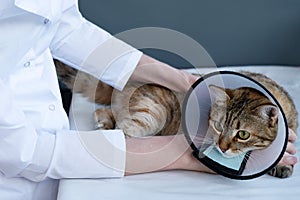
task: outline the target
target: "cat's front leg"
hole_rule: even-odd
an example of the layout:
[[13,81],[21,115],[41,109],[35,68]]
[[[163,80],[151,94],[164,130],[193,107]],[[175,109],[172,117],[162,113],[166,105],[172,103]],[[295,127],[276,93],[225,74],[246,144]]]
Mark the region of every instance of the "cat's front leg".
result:
[[291,165],[282,165],[278,164],[280,165],[275,166],[272,170],[268,172],[269,175],[280,178],[286,178],[290,177],[293,173],[293,166]]

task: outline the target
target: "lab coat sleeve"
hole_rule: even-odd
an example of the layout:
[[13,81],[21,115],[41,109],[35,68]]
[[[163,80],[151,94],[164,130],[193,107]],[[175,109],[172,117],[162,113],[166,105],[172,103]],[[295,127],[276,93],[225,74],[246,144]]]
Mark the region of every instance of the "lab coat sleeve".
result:
[[106,83],[120,90],[122,90],[132,73],[141,57],[142,53],[125,43],[114,37],[99,27],[86,20],[81,14],[76,4],[63,12],[58,29],[50,47],[54,58],[55,58],[73,67],[86,72],[92,75]]
[[115,177],[122,177],[124,172],[125,164],[125,140],[122,131],[116,131],[100,133],[98,132],[80,132],[64,130],[55,132],[40,130],[36,130],[32,124],[26,119],[26,115],[16,104],[10,91],[0,79],[0,89],[1,93],[0,104],[0,173],[7,177],[23,177],[33,181],[41,181],[47,178],[92,178]]

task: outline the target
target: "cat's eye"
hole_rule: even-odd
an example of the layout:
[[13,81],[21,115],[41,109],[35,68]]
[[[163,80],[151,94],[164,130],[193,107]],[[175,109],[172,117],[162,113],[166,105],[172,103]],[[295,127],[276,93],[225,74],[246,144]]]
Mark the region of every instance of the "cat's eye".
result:
[[220,122],[216,121],[214,121],[214,126],[217,131],[222,132],[223,130],[223,128]]
[[237,135],[236,135],[238,139],[245,140],[249,139],[250,135],[250,133],[246,131],[238,131]]

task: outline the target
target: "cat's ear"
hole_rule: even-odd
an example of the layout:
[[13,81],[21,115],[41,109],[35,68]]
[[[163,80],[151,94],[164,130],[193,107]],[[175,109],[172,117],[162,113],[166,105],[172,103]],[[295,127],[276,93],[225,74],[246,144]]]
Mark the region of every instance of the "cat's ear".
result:
[[266,120],[269,120],[269,123],[271,127],[274,127],[277,122],[278,118],[278,110],[276,106],[272,105],[264,105],[259,107],[258,111],[261,117]]
[[230,98],[228,94],[226,93],[225,89],[214,85],[209,85],[209,89],[211,97],[215,98],[215,100],[217,103],[220,102],[226,103]]

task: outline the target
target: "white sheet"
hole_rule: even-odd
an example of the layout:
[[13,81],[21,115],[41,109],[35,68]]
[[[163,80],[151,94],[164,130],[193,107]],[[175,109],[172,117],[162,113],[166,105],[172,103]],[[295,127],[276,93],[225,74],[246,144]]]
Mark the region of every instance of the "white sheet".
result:
[[[202,173],[185,171],[173,171],[153,173],[130,176],[119,179],[68,179],[60,181],[58,200],[75,200],[90,199],[88,200],[109,199],[115,200],[122,199],[138,200],[169,199],[175,200],[178,199],[190,200],[209,199],[228,199],[232,200],[241,198],[257,200],[262,199],[279,200],[288,199],[290,200],[299,199],[300,193],[300,164],[295,166],[293,177],[285,179],[280,179],[265,175],[255,179],[241,181],[229,179],[219,175],[214,175]],[[300,107],[300,67],[258,66],[252,67],[238,67],[222,68],[222,70],[240,70],[240,69],[264,73],[278,82],[286,88],[294,100],[298,111]],[[76,114],[76,124],[71,117],[71,126],[79,128],[83,130],[89,130],[93,126],[91,114],[95,110],[95,105],[90,103],[80,95],[75,94],[73,98],[72,107],[72,112]],[[202,73],[207,73],[215,69],[199,69],[198,71]],[[298,139],[296,146],[300,153],[300,143]]]

